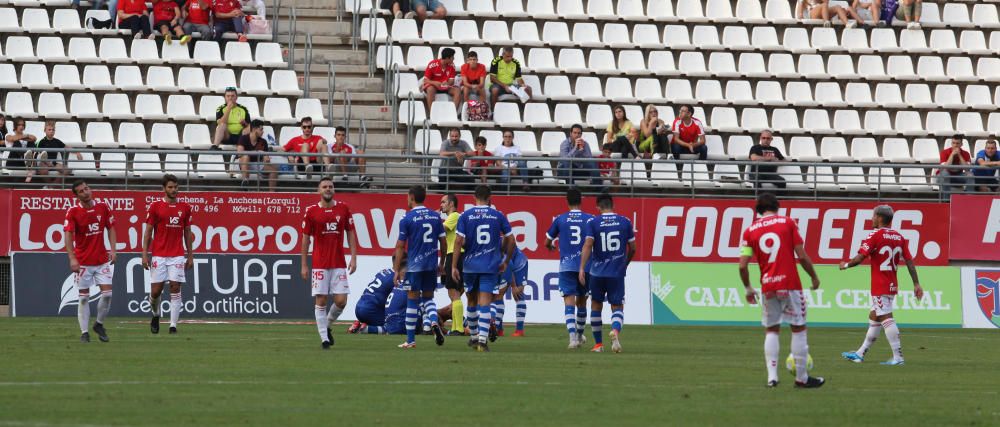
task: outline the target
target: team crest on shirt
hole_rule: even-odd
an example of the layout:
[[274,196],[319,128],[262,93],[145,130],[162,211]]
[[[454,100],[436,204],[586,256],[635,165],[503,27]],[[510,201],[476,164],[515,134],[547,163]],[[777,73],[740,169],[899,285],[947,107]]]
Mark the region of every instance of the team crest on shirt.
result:
[[975,270],[976,295],[979,306],[985,316],[995,325],[1000,327],[1000,270]]

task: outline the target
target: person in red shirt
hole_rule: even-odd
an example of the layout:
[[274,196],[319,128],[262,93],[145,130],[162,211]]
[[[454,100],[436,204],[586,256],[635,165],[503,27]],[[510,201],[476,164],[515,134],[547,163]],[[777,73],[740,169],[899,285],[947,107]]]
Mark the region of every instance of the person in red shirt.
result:
[[346,143],[347,129],[341,126],[335,127],[335,140],[333,144],[328,146],[328,152],[333,155],[330,159],[331,165],[330,172],[342,174],[341,181],[347,182],[349,173],[358,173],[362,188],[369,186],[373,178],[366,175],[366,162],[364,157],[352,157],[349,155],[363,155],[365,151],[357,148],[350,144]]
[[[301,228],[301,277],[307,281],[311,281],[312,293],[315,300],[315,318],[323,349],[328,349],[334,342],[329,325],[338,319],[345,307],[350,291],[347,276],[355,272],[357,267],[357,238],[354,232],[354,224],[351,212],[347,205],[334,199],[334,185],[332,179],[325,177],[320,180],[317,191],[320,197],[320,203],[306,207]],[[345,234],[347,239],[351,255],[350,264],[345,263],[344,249]],[[312,238],[314,240],[311,270],[309,262],[309,249]],[[333,303],[328,314],[327,307],[328,295],[332,295]]]
[[[970,174],[970,169],[937,169],[937,181],[941,190],[941,199],[946,202],[950,201],[950,196],[953,190],[952,186],[964,186],[966,192],[975,192],[973,177]],[[964,135],[956,135],[951,140],[951,146],[941,151],[940,156],[940,164],[943,166],[970,166],[972,158],[969,152],[963,149]]]
[[173,34],[180,38],[180,43],[185,46],[190,40],[190,36],[186,35],[180,24],[181,14],[180,8],[174,0],[154,0],[153,6],[154,28],[160,32],[167,44],[171,44]]
[[681,155],[697,155],[699,160],[707,160],[707,148],[705,138],[704,126],[700,120],[693,117],[694,109],[694,105],[684,105],[680,107],[678,116],[673,122],[672,127],[673,139],[671,145],[671,150],[676,160]]
[[[313,134],[314,126],[311,117],[303,117],[299,123],[302,135],[290,139],[280,150],[290,153],[320,153],[323,148],[327,146],[327,141],[321,136]],[[297,167],[300,172],[306,172],[311,164],[320,164],[318,156],[301,156],[299,157],[290,157],[289,162]],[[329,158],[323,158],[324,165],[329,162]]]
[[879,205],[873,211],[872,224],[874,229],[862,243],[856,256],[840,265],[841,271],[861,264],[867,257],[871,257],[871,297],[872,305],[869,315],[869,327],[864,341],[858,351],[841,353],[843,358],[856,363],[862,363],[867,352],[883,328],[894,358],[881,364],[888,365],[904,365],[900,342],[899,330],[893,318],[894,299],[898,291],[897,266],[901,261],[905,262],[914,286],[914,293],[918,300],[922,299],[923,293],[906,239],[898,232],[891,228],[894,210],[889,205]]
[[[619,185],[620,181],[618,177],[617,163],[610,161],[605,162],[599,162],[598,165],[601,177],[606,180],[610,179],[613,185]],[[607,159],[611,159],[613,144],[605,143],[602,147],[602,154],[595,158]]]
[[177,200],[178,191],[178,181],[175,175],[165,174],[162,180],[164,197],[151,203],[147,209],[146,223],[142,244],[142,264],[144,269],[149,270],[151,283],[150,302],[152,314],[150,329],[153,334],[159,334],[160,298],[165,283],[170,285],[170,334],[176,334],[180,311],[183,305],[181,287],[185,280],[185,270],[193,267],[193,234],[191,230],[192,210],[189,204]]
[[[488,178],[498,176],[501,172],[500,168],[496,160],[486,159],[475,159],[470,161],[470,173],[475,176],[479,177],[480,183],[486,183]],[[474,139],[474,150],[469,156],[493,157],[492,153],[486,149],[487,142],[486,138],[479,136]]]
[[245,29],[245,16],[242,10],[242,3],[238,0],[212,0],[212,5],[211,9],[214,15],[214,36],[216,41],[222,41],[224,33],[229,32],[236,32],[239,42],[246,42]]
[[[113,265],[116,259],[116,243],[115,222],[113,214],[107,204],[93,200],[91,189],[85,181],[75,181],[71,188],[78,203],[67,210],[64,226],[65,236],[65,249],[68,255],[70,269],[75,275],[75,281],[78,291],[78,319],[81,332],[81,342],[90,342],[88,327],[90,315],[90,289],[98,285],[101,292],[98,304],[97,317],[92,329],[103,343],[109,340],[103,324],[109,311],[112,295]],[[105,231],[111,248],[106,250],[104,243]]]
[[189,0],[184,3],[182,10],[184,19],[182,28],[186,34],[192,34],[198,32],[201,38],[208,39],[213,38],[213,30],[210,24],[211,4],[205,0]]
[[758,294],[751,285],[748,266],[752,258],[756,257],[761,273],[762,298],[760,302],[763,309],[762,323],[766,330],[764,347],[768,378],[767,387],[778,386],[778,365],[780,325],[783,321],[789,323],[792,331],[791,352],[795,362],[796,387],[807,388],[821,387],[826,381],[821,377],[810,377],[807,371],[808,347],[806,329],[806,302],[796,265],[796,258],[812,279],[812,290],[817,290],[821,284],[809,257],[803,249],[803,241],[795,223],[791,218],[778,215],[779,201],[773,193],[763,193],[758,196],[755,210],[760,216],[743,232],[739,265],[740,278],[745,287],[747,303],[757,304]]
[[459,86],[455,85],[456,71],[454,67],[454,61],[455,51],[451,48],[444,48],[441,52],[441,58],[432,60],[425,69],[425,74],[422,83],[422,89],[425,94],[425,99],[428,115],[435,98],[435,95],[439,92],[445,92],[451,96],[457,111],[462,103],[461,93]]
[[117,17],[119,25],[119,29],[129,29],[135,37],[145,37],[151,39],[155,37],[152,33],[149,20],[149,10],[146,5],[145,0],[119,0],[117,6]]
[[488,72],[485,66],[478,62],[478,55],[475,51],[471,51],[467,54],[466,63],[462,65],[460,70],[462,91],[462,98],[465,103],[471,100],[470,95],[477,94],[479,102],[486,102],[485,79]]

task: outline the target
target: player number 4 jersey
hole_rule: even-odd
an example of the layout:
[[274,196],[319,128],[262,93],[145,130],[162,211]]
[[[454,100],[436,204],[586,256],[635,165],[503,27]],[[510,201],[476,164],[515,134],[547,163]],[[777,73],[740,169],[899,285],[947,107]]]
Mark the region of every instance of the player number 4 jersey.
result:
[[794,221],[788,217],[776,215],[771,215],[758,218],[743,233],[741,246],[743,249],[742,256],[755,256],[761,271],[761,282],[762,292],[766,293],[782,290],[801,290],[802,288],[798,273],[794,247],[803,243]]
[[187,227],[191,225],[192,213],[191,206],[183,202],[170,203],[158,199],[149,206],[145,223],[149,226],[155,227],[151,243],[153,256],[165,257],[185,256],[184,239],[184,234]]
[[324,208],[318,204],[307,207],[304,215],[301,229],[302,233],[311,236],[313,240],[312,269],[328,269],[347,268],[344,254],[344,233],[348,231],[354,232],[354,225],[352,215],[347,205],[333,200],[330,207]]
[[106,229],[114,226],[115,222],[110,208],[104,203],[94,202],[92,207],[88,208],[79,203],[67,210],[64,226],[64,232],[74,232],[74,254],[81,266],[95,266],[104,264],[109,260],[108,253],[104,243],[104,233]]
[[908,249],[907,241],[901,234],[894,230],[885,228],[880,228],[871,232],[867,238],[861,243],[858,253],[871,258],[871,292],[872,296],[893,295],[898,293],[897,266],[904,260],[913,260]]

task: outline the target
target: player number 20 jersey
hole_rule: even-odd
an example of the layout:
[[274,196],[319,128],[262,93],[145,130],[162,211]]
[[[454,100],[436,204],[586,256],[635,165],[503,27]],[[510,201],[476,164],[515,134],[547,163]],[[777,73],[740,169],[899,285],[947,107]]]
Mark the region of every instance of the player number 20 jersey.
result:
[[901,234],[894,230],[886,228],[880,228],[871,232],[861,245],[857,253],[870,257],[871,261],[871,292],[872,296],[894,295],[898,292],[897,267],[903,260],[913,260],[908,249],[907,241]]

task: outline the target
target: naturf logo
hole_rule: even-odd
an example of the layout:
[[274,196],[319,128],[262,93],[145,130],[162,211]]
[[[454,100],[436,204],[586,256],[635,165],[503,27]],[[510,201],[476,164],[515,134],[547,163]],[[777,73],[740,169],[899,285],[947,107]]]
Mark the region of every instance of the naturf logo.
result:
[[984,315],[995,325],[1000,327],[1000,270],[976,270],[975,274],[976,292],[977,300]]
[[[76,284],[76,274],[70,274],[64,281],[60,291],[61,301],[57,313],[61,313],[62,309],[68,306],[77,306],[79,303],[79,293]],[[99,286],[95,285],[89,288],[89,302],[99,299],[101,295],[101,291]]]

